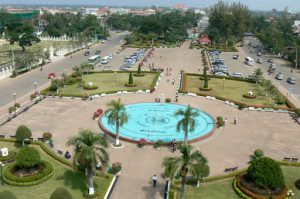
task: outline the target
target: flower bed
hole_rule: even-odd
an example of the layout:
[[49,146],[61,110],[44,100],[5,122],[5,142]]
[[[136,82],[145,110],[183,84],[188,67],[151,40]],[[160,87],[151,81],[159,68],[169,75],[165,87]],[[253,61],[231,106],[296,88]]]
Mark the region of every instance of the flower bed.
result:
[[14,161],[14,156],[15,158],[16,153],[12,151],[9,151],[7,156],[2,156],[2,154],[0,154],[0,161],[4,163],[9,163]]
[[42,161],[40,166],[42,167],[41,172],[38,173],[34,175],[22,176],[18,176],[13,173],[13,171],[16,166],[16,164],[12,164],[7,167],[4,172],[3,177],[4,181],[8,184],[12,186],[31,186],[39,184],[53,176],[54,172],[53,166],[49,163],[45,161]]

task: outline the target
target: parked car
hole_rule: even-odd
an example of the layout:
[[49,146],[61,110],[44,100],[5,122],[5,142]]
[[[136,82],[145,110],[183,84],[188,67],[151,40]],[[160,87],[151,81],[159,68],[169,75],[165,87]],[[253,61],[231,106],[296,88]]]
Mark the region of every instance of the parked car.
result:
[[220,76],[227,77],[227,74],[222,72],[218,72],[214,74],[217,76]]
[[84,56],[89,56],[90,52],[91,51],[86,51],[84,54]]
[[49,73],[48,75],[48,79],[54,79],[56,76],[56,74],[52,72],[53,73]]
[[276,69],[276,65],[273,63],[271,63],[269,67],[269,68],[274,69]]
[[259,50],[259,52],[257,52],[257,56],[262,56],[262,54]]
[[234,72],[234,74],[233,72],[231,76],[234,77],[239,78],[243,78],[244,77],[243,73],[238,72]]
[[288,83],[292,84],[296,84],[296,78],[292,77],[288,77],[287,80]]
[[101,51],[102,50],[97,50],[96,52],[95,50],[95,55],[100,55]]
[[233,55],[233,59],[238,59],[239,55],[235,54]]
[[263,63],[263,59],[262,58],[258,58],[257,60],[257,64],[258,63],[262,64]]
[[275,77],[277,80],[283,80],[283,74],[279,72]]
[[273,59],[271,58],[269,58],[268,61],[269,63],[273,63]]
[[250,49],[250,53],[254,53],[254,50],[252,49]]

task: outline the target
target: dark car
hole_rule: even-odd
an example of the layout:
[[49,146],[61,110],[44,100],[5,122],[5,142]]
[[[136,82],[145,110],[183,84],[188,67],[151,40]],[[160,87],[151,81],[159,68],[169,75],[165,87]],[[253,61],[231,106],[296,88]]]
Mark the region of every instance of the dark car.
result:
[[90,52],[88,51],[87,50],[84,54],[84,56],[89,56]]
[[95,50],[95,55],[100,55],[101,51],[102,50],[97,50],[96,52]]

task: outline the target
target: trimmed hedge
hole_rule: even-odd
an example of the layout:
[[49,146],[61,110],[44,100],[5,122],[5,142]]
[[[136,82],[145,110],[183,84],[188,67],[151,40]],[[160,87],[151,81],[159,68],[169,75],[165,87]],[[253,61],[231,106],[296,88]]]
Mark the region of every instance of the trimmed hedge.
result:
[[3,162],[11,160],[14,160],[14,158],[16,154],[14,151],[9,151],[8,154],[8,156],[3,157],[1,153],[0,156],[0,161]]
[[89,86],[91,85],[84,85],[83,89],[84,88],[86,90],[95,90],[99,87],[95,85]]
[[136,84],[130,84],[126,83],[125,86],[128,87],[136,87],[138,85]]
[[251,199],[251,197],[249,197],[240,190],[237,185],[237,181],[236,177],[233,181],[232,185],[233,189],[237,195],[243,199]]
[[53,176],[54,172],[53,166],[48,162],[44,161],[41,161],[41,162],[45,167],[42,172],[32,176],[20,177],[18,177],[11,173],[11,171],[16,164],[14,164],[8,165],[3,174],[3,178],[5,182],[6,183],[12,186],[31,186],[39,184],[43,182]]
[[255,99],[256,97],[256,95],[252,95],[244,94],[243,97],[249,99]]

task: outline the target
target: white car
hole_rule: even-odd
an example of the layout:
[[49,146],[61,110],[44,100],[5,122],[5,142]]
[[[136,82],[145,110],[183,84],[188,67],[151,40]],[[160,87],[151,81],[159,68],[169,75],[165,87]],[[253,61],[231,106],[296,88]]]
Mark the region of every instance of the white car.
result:
[[238,72],[234,72],[234,74],[233,72],[231,76],[234,77],[239,78],[243,78],[244,77],[243,73]]
[[217,72],[213,75],[220,76],[227,77],[227,74],[226,74],[222,72]]

